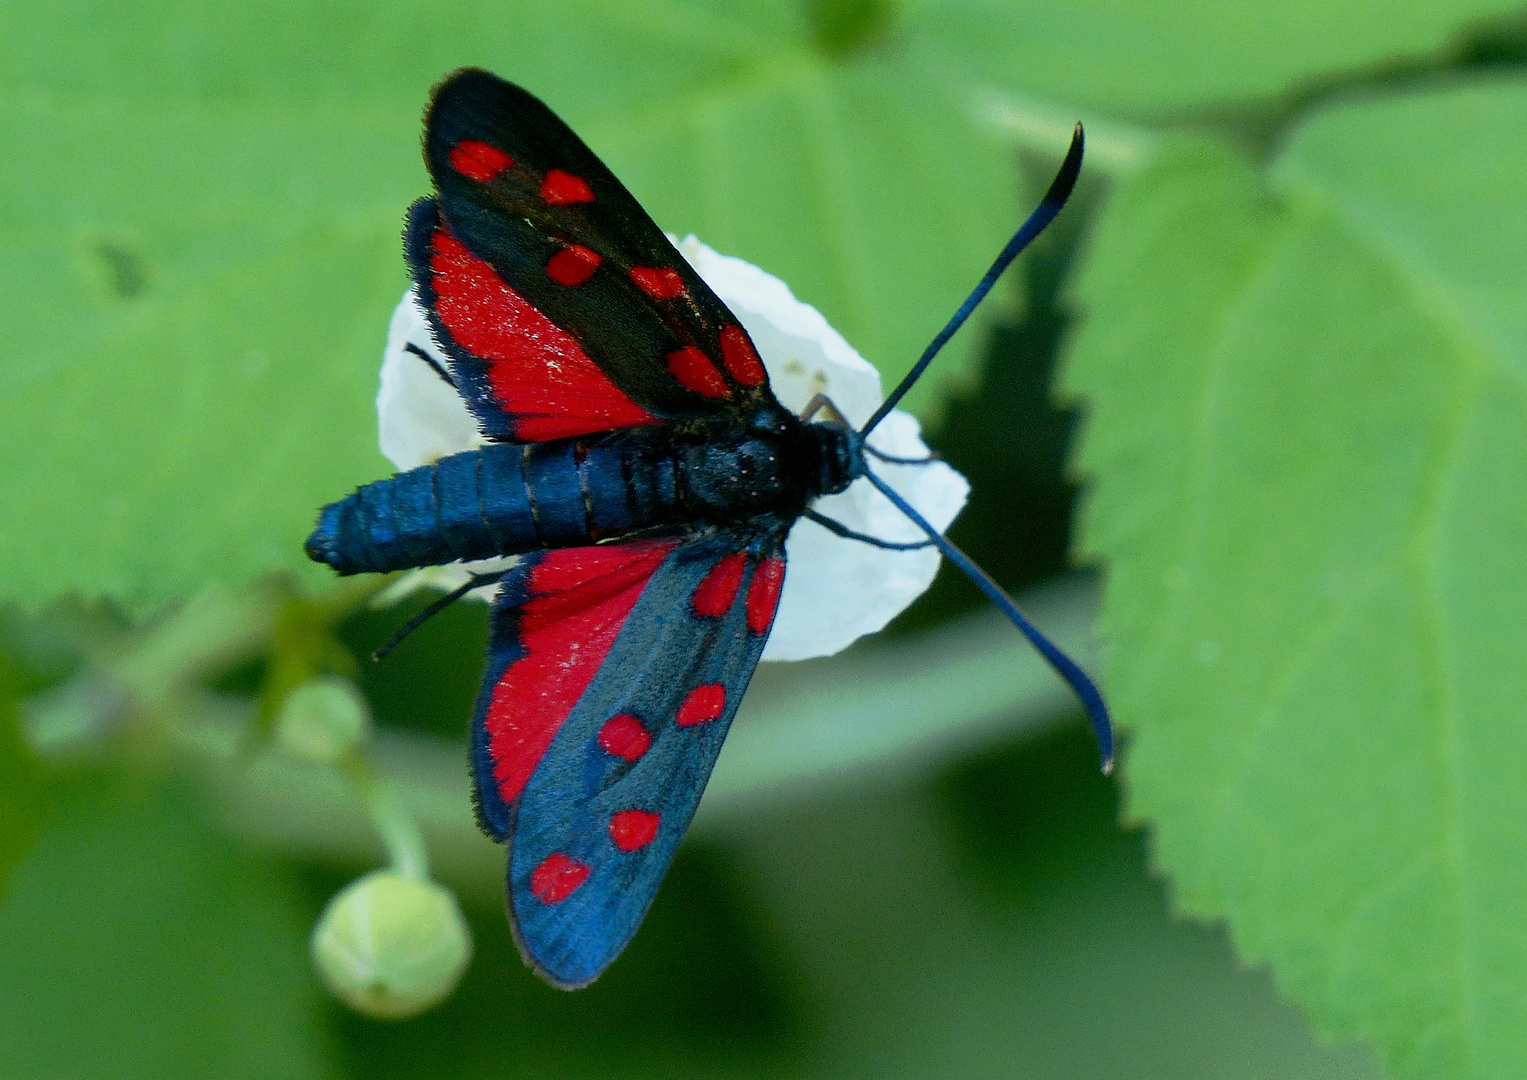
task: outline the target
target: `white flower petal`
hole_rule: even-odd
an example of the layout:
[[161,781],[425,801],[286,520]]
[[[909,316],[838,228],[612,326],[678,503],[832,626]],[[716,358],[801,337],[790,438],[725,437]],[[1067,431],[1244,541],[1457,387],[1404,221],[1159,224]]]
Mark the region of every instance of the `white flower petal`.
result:
[[[448,593],[466,584],[471,577],[486,573],[494,573],[512,568],[519,560],[521,556],[508,556],[472,562],[454,562],[449,564],[417,568],[402,575],[373,597],[371,603],[378,608],[391,606],[425,589]],[[487,602],[491,600],[498,583],[494,581],[472,590],[464,595]]]
[[431,463],[440,458],[484,445],[479,428],[460,395],[431,365],[407,348],[410,344],[426,353],[445,371],[449,370],[446,357],[433,339],[415,290],[410,289],[396,308],[391,320],[377,399],[380,449],[401,472]]
[[[435,368],[407,347],[411,345],[429,355],[443,372],[449,370],[446,356],[434,340],[415,289],[407,291],[392,316],[377,397],[380,448],[400,472],[428,464],[440,458],[482,446],[485,441],[463,399]],[[426,587],[448,592],[465,584],[472,575],[507,569],[517,561],[517,556],[416,569],[390,585],[384,594],[389,601],[397,601]],[[486,601],[491,600],[495,586],[489,585],[467,594]]]
[[737,315],[753,340],[769,374],[772,391],[784,406],[799,414],[816,393],[827,394],[855,427],[866,421],[882,401],[879,372],[853,349],[813,306],[797,300],[784,282],[740,258],[719,254],[691,235],[676,243],[681,252],[722,301]]
[[[862,635],[880,630],[932,584],[941,560],[936,550],[889,551],[836,535],[804,518],[793,527],[786,541],[787,569],[778,614],[762,657],[766,660],[797,660],[835,654]],[[856,427],[868,419],[883,400],[879,375],[813,307],[796,299],[785,283],[741,259],[720,255],[690,235],[678,243],[680,250],[723,302],[738,316],[759,350],[776,396],[787,407],[799,413],[816,393],[825,393]],[[962,476],[942,461],[917,467],[871,462],[877,473],[942,532],[964,506],[970,487]],[[924,535],[866,480],[858,480],[845,492],[819,500],[813,508],[858,532],[894,541],[919,541]],[[913,458],[928,455],[916,418],[894,409],[869,437],[872,447],[894,456]]]
[[[862,635],[878,631],[929,587],[942,561],[936,550],[888,551],[837,536],[816,523],[803,519],[792,528],[786,542],[787,570],[778,616],[763,657],[773,660],[794,660],[834,654]],[[941,532],[965,505],[970,485],[946,463],[938,462],[925,466],[874,465],[879,474]],[[814,508],[860,532],[894,541],[917,541],[925,536],[867,482],[860,480],[843,493],[820,500]],[[892,412],[882,426],[901,419],[911,424],[913,445],[902,451],[905,456],[925,454],[912,417]]]
[[[935,550],[889,551],[840,537],[804,518],[793,527],[786,541],[787,570],[777,618],[763,654],[764,660],[794,660],[835,654],[860,636],[878,631],[930,586],[940,564]],[[756,345],[780,403],[799,413],[816,393],[826,394],[853,425],[863,424],[883,400],[879,375],[813,307],[796,299],[785,283],[744,260],[718,254],[691,235],[678,243],[680,251],[742,323]],[[445,367],[445,357],[433,340],[415,291],[408,291],[393,316],[377,402],[382,452],[402,471],[481,445],[485,442],[460,396],[423,360],[406,348],[411,343]],[[941,531],[965,505],[970,486],[960,474],[942,462],[907,467],[872,461],[875,471]],[[842,493],[819,500],[814,509],[859,532],[894,541],[917,541],[923,534],[864,479]],[[887,454],[912,458],[928,455],[915,417],[894,409],[871,435],[869,444]],[[450,589],[464,583],[470,573],[510,565],[511,559],[427,568],[410,577],[410,585]],[[470,594],[488,600],[492,587]]]

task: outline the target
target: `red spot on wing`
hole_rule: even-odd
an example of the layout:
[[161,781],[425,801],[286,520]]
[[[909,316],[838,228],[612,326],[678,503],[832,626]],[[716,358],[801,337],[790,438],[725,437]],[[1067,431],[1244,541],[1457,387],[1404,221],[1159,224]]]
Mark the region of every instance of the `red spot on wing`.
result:
[[675,718],[676,724],[681,727],[692,726],[712,721],[718,718],[725,709],[725,689],[719,682],[702,685],[691,691],[679,708]]
[[[517,798],[569,713],[591,683],[651,576],[679,541],[653,540],[545,552],[530,573],[527,588],[530,598],[517,610],[520,657],[510,664],[495,685],[485,719],[496,781],[505,803]],[[627,728],[629,738],[619,745],[640,755],[639,739]],[[641,738],[650,739],[637,722]]]
[[748,336],[740,326],[728,325],[719,332],[724,365],[737,381],[746,387],[753,387],[763,383],[766,377],[766,371]]
[[449,151],[448,160],[452,168],[470,179],[484,183],[489,182],[500,173],[514,165],[513,160],[507,153],[490,144],[476,140],[461,140]]
[[638,267],[631,268],[630,276],[637,285],[652,298],[663,300],[674,299],[684,294],[685,286],[682,278],[677,271],[670,268]]
[[697,615],[709,617],[721,617],[729,611],[741,584],[745,563],[743,553],[733,553],[722,558],[695,589],[692,598],[693,608]]
[[594,193],[585,180],[573,174],[557,169],[550,169],[546,175],[540,189],[541,198],[551,205],[563,205],[594,202]]
[[626,852],[636,851],[650,843],[656,836],[660,822],[660,814],[638,810],[625,810],[612,815],[609,825],[609,835],[617,847]]
[[630,762],[639,759],[651,746],[651,735],[637,718],[629,714],[618,714],[604,724],[597,737],[598,744],[606,752]]
[[765,633],[772,625],[779,600],[785,572],[785,560],[777,555],[764,560],[758,567],[750,583],[747,601],[747,619],[750,630],[756,634]]
[[667,354],[668,370],[687,389],[711,398],[719,398],[729,395],[726,382],[709,358],[699,348],[688,346]]
[[487,262],[477,258],[447,230],[437,228],[430,262],[438,315],[455,340],[485,363],[492,394],[513,417],[513,437],[528,441],[541,441],[658,422],[656,417],[630,399],[610,381],[573,338],[507,285]]
[[602,261],[601,255],[591,249],[582,245],[574,244],[553,255],[547,265],[547,273],[552,279],[565,286],[575,287],[583,284],[591,277]]
[[591,868],[588,864],[576,861],[561,853],[553,853],[541,862],[532,873],[530,886],[533,897],[547,905],[554,905],[563,901],[581,886],[589,875]]

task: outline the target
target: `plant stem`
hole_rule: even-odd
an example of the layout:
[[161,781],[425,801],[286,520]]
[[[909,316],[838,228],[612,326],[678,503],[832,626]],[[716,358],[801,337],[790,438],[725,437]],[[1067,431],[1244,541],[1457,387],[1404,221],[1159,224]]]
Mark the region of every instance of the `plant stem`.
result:
[[429,862],[427,845],[415,815],[398,796],[392,785],[366,760],[348,772],[363,798],[372,821],[380,836],[393,870],[401,875],[421,880],[429,879]]
[[1078,116],[1075,108],[1056,106],[995,89],[986,89],[973,98],[973,108],[980,121],[1023,148],[1058,156],[1068,144],[1074,125],[1081,119],[1086,129],[1087,151],[1084,167],[1118,178],[1137,171],[1147,163],[1160,138],[1149,129],[1104,117]]

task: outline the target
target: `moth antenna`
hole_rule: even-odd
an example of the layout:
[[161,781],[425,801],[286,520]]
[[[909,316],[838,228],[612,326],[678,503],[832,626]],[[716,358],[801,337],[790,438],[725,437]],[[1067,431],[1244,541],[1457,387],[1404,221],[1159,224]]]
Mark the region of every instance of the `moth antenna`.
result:
[[1057,174],[1042,200],[1009,241],[978,284],[924,351],[918,361],[860,430],[860,435],[868,435],[899,402],[917,381],[934,358],[986,296],[1010,263],[1052,222],[1069,198],[1080,170],[1084,149],[1083,125],[1077,123],[1069,148]]
[[509,570],[474,575],[460,586],[436,600],[409,620],[385,642],[371,653],[371,660],[379,661],[392,651],[425,622],[464,596],[467,592],[500,580]]
[[975,583],[982,591],[1024,635],[1051,666],[1069,685],[1086,711],[1099,747],[1102,770],[1106,775],[1112,771],[1114,760],[1112,727],[1106,703],[1096,685],[1084,671],[1030,622],[1004,590],[956,546],[945,538],[893,489],[872,471],[865,475],[899,510],[924,531],[945,557]]

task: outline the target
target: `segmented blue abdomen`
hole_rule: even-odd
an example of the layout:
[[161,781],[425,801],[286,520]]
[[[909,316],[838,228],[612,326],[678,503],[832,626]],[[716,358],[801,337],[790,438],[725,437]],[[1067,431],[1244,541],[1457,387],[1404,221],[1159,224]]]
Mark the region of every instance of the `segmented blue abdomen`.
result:
[[345,498],[324,508],[306,546],[310,556],[344,574],[379,572],[582,544],[668,518],[673,499],[652,500],[646,483],[630,484],[622,445],[581,447],[575,439],[537,444],[492,444],[363,486]]

